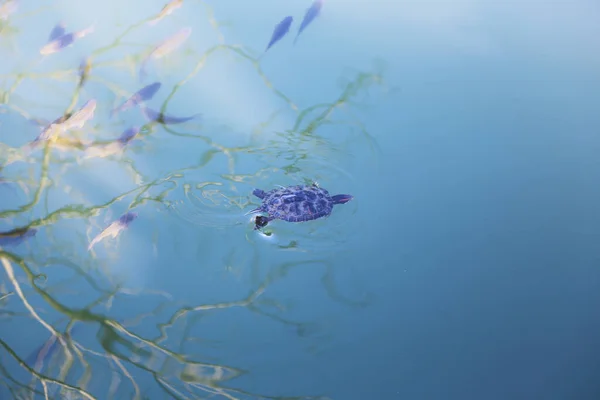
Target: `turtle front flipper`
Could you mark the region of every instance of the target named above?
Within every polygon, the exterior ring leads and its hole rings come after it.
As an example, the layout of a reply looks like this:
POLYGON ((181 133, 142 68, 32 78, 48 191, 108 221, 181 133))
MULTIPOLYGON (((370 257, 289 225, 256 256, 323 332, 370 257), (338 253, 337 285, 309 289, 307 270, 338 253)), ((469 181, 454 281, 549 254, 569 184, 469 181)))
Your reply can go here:
POLYGON ((255 213, 261 212, 263 211, 262 207, 257 207, 259 208, 256 208, 245 213, 244 215, 247 215, 255 213))
POLYGON ((266 192, 260 189, 254 189, 252 193, 257 197, 261 199, 262 199, 266 196, 266 192))

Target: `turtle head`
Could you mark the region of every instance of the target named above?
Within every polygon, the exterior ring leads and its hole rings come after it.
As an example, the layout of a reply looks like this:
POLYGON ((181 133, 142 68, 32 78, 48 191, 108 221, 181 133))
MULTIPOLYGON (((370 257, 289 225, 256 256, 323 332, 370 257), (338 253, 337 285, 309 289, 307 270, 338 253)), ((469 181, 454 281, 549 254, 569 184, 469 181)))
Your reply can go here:
POLYGON ((269 218, 262 216, 257 216, 255 219, 255 230, 265 227, 268 223, 269 222, 269 218))

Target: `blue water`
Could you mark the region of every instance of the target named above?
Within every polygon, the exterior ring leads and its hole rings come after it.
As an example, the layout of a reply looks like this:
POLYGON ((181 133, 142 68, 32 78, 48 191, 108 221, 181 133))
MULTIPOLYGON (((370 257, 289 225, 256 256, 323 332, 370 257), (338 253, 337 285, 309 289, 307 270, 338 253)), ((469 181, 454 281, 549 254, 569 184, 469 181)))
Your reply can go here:
POLYGON ((162 1, 41 1, 21 2, 0 24, 0 399, 51 398, 144 399, 535 399, 597 399, 600 395, 600 319, 595 305, 600 302, 600 184, 600 4, 594 1, 540 2, 325 0, 321 13, 292 44, 310 0, 276 1, 186 1, 154 25, 147 24, 166 4, 162 1), (302 223, 273 221, 261 231, 254 230, 253 216, 244 214, 260 203, 251 191, 314 182, 334 194, 352 194, 354 200, 335 207, 330 217, 302 223), (110 117, 110 111, 152 81, 162 87, 145 105, 170 116, 195 118, 177 125, 150 123, 137 106, 110 117), (93 118, 29 151, 27 147, 49 123, 80 108, 91 98, 97 102, 93 118), (68 33, 95 28, 68 47, 43 57, 39 52, 60 20, 68 33), (156 45, 187 26, 191 36, 169 54, 147 63, 147 78, 140 80, 140 64, 156 45), (127 211, 138 217, 88 250, 91 240, 127 211), (289 14, 294 20, 289 33, 264 53, 276 25, 289 14), (114 143, 126 129, 139 126, 141 132, 122 148, 114 143), (77 69, 87 57, 91 67, 82 86, 77 69))

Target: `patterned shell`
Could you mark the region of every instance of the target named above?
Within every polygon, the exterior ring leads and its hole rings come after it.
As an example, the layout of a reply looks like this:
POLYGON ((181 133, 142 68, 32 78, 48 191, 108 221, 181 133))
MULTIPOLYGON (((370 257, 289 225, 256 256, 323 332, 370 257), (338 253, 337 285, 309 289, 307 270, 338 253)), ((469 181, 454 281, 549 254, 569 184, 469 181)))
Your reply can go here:
POLYGON ((312 220, 329 215, 332 211, 334 205, 334 201, 327 190, 320 188, 315 185, 300 185, 298 186, 290 186, 286 188, 275 189, 265 193, 260 210, 261 211, 269 214, 270 217, 291 222, 300 222, 312 220))

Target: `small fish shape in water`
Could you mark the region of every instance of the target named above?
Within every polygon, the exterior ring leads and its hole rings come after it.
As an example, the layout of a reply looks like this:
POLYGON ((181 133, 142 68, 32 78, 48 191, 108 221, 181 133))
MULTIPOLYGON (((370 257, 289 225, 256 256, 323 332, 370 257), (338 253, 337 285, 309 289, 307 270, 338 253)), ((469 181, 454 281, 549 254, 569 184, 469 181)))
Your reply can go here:
POLYGON ((10 293, 0 294, 0 302, 1 302, 9 297, 15 293, 12 292, 8 292, 10 293))
POLYGON ((128 143, 134 139, 137 135, 139 133, 140 129, 136 127, 132 127, 124 131, 119 138, 114 141, 107 144, 95 145, 88 147, 85 151, 85 158, 101 157, 105 157, 117 154, 123 152, 128 143))
POLYGON ((130 142, 139 133, 140 129, 137 127, 133 127, 124 131, 121 135, 116 141, 124 145, 130 142))
POLYGON ((57 39, 65 34, 65 26, 63 22, 59 22, 53 29, 50 34, 47 42, 51 42, 57 39))
POLYGON ((94 25, 91 26, 78 32, 63 34, 57 37, 53 40, 49 42, 40 49, 40 55, 47 55, 55 53, 66 48, 73 44, 76 39, 79 39, 94 31, 94 25))
POLYGON ((289 31, 291 25, 293 21, 293 16, 287 16, 280 22, 276 25, 273 31, 270 41, 265 49, 265 53, 277 42, 283 38, 289 31))
MULTIPOLYGON (((58 336, 52 335, 47 341, 31 353, 25 360, 26 364, 38 372, 38 373, 42 371, 45 362, 51 359, 54 354, 59 346, 58 336)), ((75 333, 83 325, 79 324, 71 329, 71 335, 75 333)), ((71 336, 66 334, 62 336, 64 337, 71 336)))
POLYGON ((178 124, 186 122, 191 120, 201 115, 199 114, 195 114, 191 116, 187 117, 177 117, 171 116, 158 112, 147 107, 142 107, 142 113, 151 121, 156 122, 162 124, 178 124))
POLYGON ((48 140, 56 136, 56 135, 64 133, 73 128, 82 128, 89 119, 93 118, 97 103, 95 99, 90 99, 76 112, 69 116, 68 114, 61 117, 54 121, 42 131, 38 137, 32 142, 32 146, 38 144, 39 142, 48 140))
POLYGON ((296 36, 294 40, 294 45, 298 39, 300 35, 313 20, 319 15, 324 2, 324 0, 314 0, 311 6, 307 9, 296 36))
POLYGON ((88 247, 89 252, 93 247, 96 244, 105 238, 108 237, 116 238, 121 232, 128 227, 130 223, 138 217, 138 214, 134 212, 128 212, 123 215, 117 220, 112 223, 93 239, 90 243, 88 247))
POLYGON ((4 232, 0 232, 0 246, 17 246, 28 238, 33 237, 37 233, 37 229, 33 228, 29 228, 17 228, 10 231, 4 232))
POLYGON ((7 20, 11 14, 12 14, 17 10, 18 6, 18 2, 15 0, 9 0, 0 6, 0 20, 7 20))
POLYGON ((76 112, 69 118, 63 123, 65 130, 69 130, 75 128, 81 129, 85 124, 89 120, 93 118, 97 103, 95 99, 90 99, 76 112))
POLYGON ((191 33, 192 29, 189 27, 185 27, 180 30, 176 33, 163 41, 153 48, 149 55, 145 58, 141 65, 140 72, 140 76, 143 80, 146 75, 146 64, 152 59, 158 59, 172 52, 178 48, 187 40, 191 33))
POLYGON ((172 0, 164 6, 156 18, 153 19, 148 22, 148 25, 153 26, 156 24, 165 17, 169 15, 174 11, 182 6, 183 2, 183 0, 172 0))
POLYGON ((157 92, 161 86, 161 82, 155 82, 148 85, 141 89, 133 95, 120 106, 111 111, 111 117, 115 113, 124 111, 129 109, 143 102, 151 99, 157 92))
POLYGON ((192 30, 190 27, 185 27, 173 35, 169 37, 162 42, 154 48, 149 57, 156 59, 160 58, 172 52, 181 46, 187 39, 190 35, 192 30))
MULTIPOLYGON (((37 143, 43 141, 49 140, 50 138, 55 136, 62 132, 62 124, 73 114, 66 114, 56 119, 47 125, 38 136, 34 139, 33 143, 37 143)), ((45 122, 40 120, 39 123, 43 123, 45 122)))
POLYGON ((57 347, 58 338, 56 335, 52 335, 50 338, 30 354, 25 360, 26 364, 38 372, 41 372, 45 361, 51 358, 55 351, 57 347))

